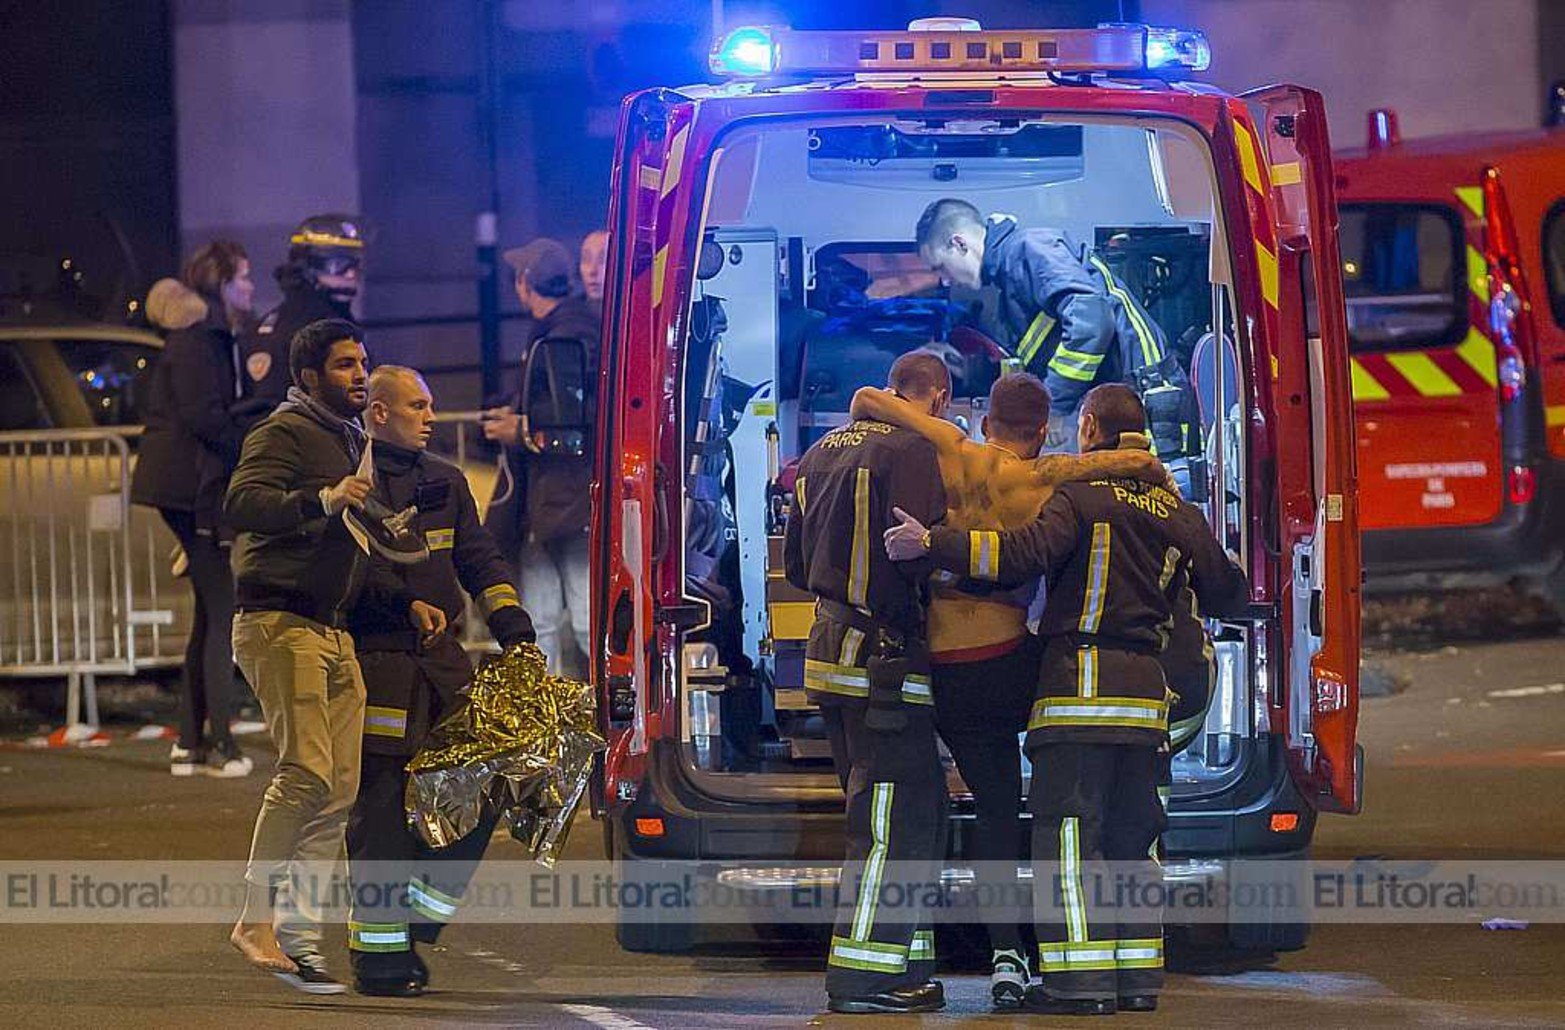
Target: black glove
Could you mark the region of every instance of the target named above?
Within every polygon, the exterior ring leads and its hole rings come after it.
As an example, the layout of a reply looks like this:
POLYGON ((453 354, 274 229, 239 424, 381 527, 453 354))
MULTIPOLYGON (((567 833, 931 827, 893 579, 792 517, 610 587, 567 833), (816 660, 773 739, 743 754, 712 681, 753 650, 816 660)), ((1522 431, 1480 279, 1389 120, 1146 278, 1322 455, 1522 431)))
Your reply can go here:
POLYGON ((530 619, 522 607, 515 605, 509 605, 493 612, 487 621, 491 632, 503 649, 507 650, 519 643, 536 643, 536 635, 530 619))
POLYGON ((902 694, 904 680, 910 669, 910 661, 899 651, 881 647, 867 660, 866 669, 869 686, 869 703, 865 718, 866 727, 875 732, 896 733, 906 730, 908 719, 902 694))

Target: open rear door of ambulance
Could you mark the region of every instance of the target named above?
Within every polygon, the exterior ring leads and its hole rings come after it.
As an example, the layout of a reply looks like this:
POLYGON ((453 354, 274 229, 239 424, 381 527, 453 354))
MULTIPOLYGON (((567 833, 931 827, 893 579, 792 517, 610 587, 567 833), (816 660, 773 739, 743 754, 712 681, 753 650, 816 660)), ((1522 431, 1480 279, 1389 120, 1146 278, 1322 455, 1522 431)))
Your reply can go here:
POLYGON ((1297 86, 1271 86, 1243 95, 1255 111, 1268 162, 1258 172, 1270 194, 1277 224, 1280 333, 1278 445, 1286 450, 1299 438, 1309 439, 1309 474, 1314 523, 1295 535, 1287 560, 1291 573, 1290 657, 1283 694, 1290 764, 1304 794, 1321 810, 1354 813, 1361 805, 1362 756, 1356 742, 1359 690, 1361 571, 1353 415, 1331 152, 1321 94, 1297 86))
POLYGON ((673 294, 670 257, 679 222, 676 194, 693 105, 674 92, 654 90, 628 97, 622 111, 610 209, 610 243, 603 343, 600 356, 591 571, 593 641, 592 670, 598 694, 600 724, 609 742, 605 781, 608 802, 638 784, 650 741, 660 730, 661 703, 656 681, 658 620, 654 569, 668 542, 668 525, 659 487, 659 376, 672 306, 664 301, 673 294))

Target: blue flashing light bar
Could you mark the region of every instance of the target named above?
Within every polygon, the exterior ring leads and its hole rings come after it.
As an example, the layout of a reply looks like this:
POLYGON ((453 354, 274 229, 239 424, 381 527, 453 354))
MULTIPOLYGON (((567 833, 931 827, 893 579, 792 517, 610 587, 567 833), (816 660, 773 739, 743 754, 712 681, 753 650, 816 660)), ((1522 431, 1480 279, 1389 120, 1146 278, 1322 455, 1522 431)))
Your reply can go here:
POLYGON ((777 49, 773 36, 774 30, 768 27, 745 27, 730 32, 710 54, 710 66, 713 74, 741 77, 764 77, 777 70, 777 49))
POLYGON ((887 74, 916 76, 942 73, 985 74, 1095 73, 1146 74, 1172 79, 1209 68, 1212 54, 1205 35, 1196 31, 1131 24, 1104 24, 1095 29, 1028 30, 986 30, 942 24, 917 23, 907 32, 794 31, 785 27, 749 26, 733 30, 710 52, 710 69, 718 76, 748 78, 843 74, 887 74))
POLYGON ((1195 72, 1208 70, 1211 63, 1210 43, 1203 32, 1166 27, 1157 27, 1128 23, 1101 23, 1099 29, 1118 29, 1138 30, 1144 33, 1143 58, 1145 70, 1155 74, 1195 72))

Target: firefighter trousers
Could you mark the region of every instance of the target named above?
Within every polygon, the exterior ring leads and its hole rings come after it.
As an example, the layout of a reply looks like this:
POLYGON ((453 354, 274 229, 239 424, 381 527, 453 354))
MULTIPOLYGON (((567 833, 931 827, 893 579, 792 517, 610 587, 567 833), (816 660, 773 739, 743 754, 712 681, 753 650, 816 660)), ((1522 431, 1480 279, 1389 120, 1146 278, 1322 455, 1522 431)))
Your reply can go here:
POLYGON ((931 704, 906 703, 906 727, 894 733, 872 730, 864 723, 869 704, 861 699, 832 699, 821 705, 835 764, 846 794, 847 843, 826 976, 827 993, 834 998, 856 998, 923 983, 933 975, 935 958, 931 908, 935 901, 946 843, 947 797, 931 704))
POLYGON ((985 926, 993 951, 1014 950, 1018 961, 1026 959, 1022 931, 1014 916, 1028 908, 1017 872, 1023 853, 1021 750, 1018 737, 1025 731, 1037 686, 1040 657, 1035 638, 1029 636, 1011 653, 978 661, 933 665, 932 688, 938 730, 974 800, 975 817, 962 855, 974 864, 978 900, 983 906, 976 918, 985 926))
POLYGON ((349 948, 355 974, 365 978, 394 978, 413 972, 412 943, 433 943, 446 923, 453 917, 498 822, 498 812, 487 806, 482 822, 471 833, 443 849, 431 849, 408 824, 404 804, 409 757, 365 753, 362 762, 359 791, 348 818, 347 839, 352 895, 349 929, 349 948))
POLYGON ((1099 999, 1160 993, 1163 981, 1161 869, 1154 852, 1167 819, 1157 793, 1164 757, 1149 744, 1051 743, 1029 751, 1034 769, 1030 797, 1036 924, 1043 989, 1051 996, 1069 999, 1099 999))

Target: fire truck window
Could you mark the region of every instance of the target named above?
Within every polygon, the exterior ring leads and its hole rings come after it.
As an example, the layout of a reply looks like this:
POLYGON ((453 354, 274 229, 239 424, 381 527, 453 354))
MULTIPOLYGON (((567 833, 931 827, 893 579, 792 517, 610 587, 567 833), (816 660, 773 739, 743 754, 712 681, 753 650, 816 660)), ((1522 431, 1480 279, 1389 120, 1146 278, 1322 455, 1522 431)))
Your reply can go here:
POLYGON ((1461 227, 1454 210, 1431 205, 1368 204, 1342 207, 1340 238, 1347 321, 1354 350, 1395 350, 1455 344, 1464 336, 1467 322, 1461 227))
POLYGON ((1565 200, 1561 200, 1553 206, 1546 218, 1543 236, 1544 258, 1553 317, 1558 325, 1565 326, 1565 200))

